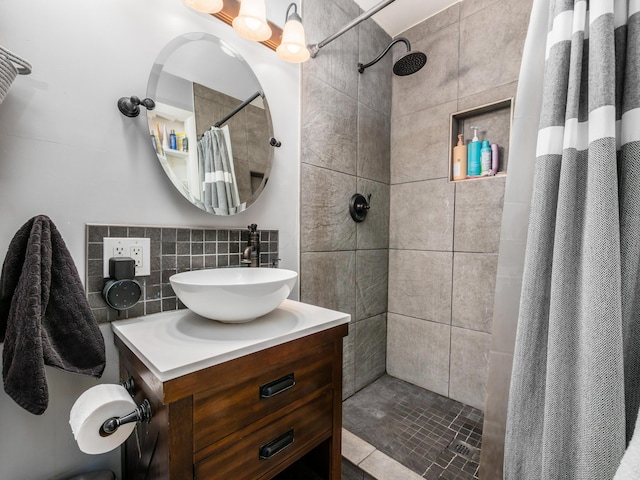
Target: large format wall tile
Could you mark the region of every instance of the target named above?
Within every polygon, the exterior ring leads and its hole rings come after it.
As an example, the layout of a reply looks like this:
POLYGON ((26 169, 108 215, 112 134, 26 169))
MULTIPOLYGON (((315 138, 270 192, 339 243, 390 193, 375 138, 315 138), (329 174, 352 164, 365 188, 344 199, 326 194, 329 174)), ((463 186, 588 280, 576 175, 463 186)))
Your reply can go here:
POLYGON ((518 80, 524 42, 528 27, 531 5, 529 1, 515 0, 503 0, 492 4, 460 20, 460 70, 458 82, 459 96, 463 97, 518 80))
POLYGON ((355 344, 355 362, 356 366, 355 383, 355 387, 356 391, 360 390, 384 374, 386 370, 386 314, 380 315, 356 322, 354 326, 356 331, 355 344))
POLYGON ((356 391, 355 386, 356 370, 355 355, 356 354, 355 339, 356 335, 355 324, 353 322, 348 325, 349 329, 349 334, 343 338, 343 366, 342 373, 343 377, 342 381, 343 387, 342 398, 343 400, 354 394, 356 391))
POLYGON ((454 251, 459 252, 476 252, 497 253, 499 249, 500 233, 506 176, 468 181, 456 183, 455 228, 454 251))
POLYGON ((406 37, 412 44, 426 37, 432 35, 442 29, 451 25, 457 25, 459 21, 462 2, 458 2, 441 12, 408 29, 402 33, 402 36, 406 37))
MULTIPOLYGON (((392 55, 385 55, 382 59, 358 76, 358 101, 363 104, 387 117, 391 116, 391 87, 392 55)), ((387 47, 391 40, 388 34, 371 19, 360 23, 359 28, 359 63, 365 64, 371 62, 387 47)))
MULTIPOLYGON (((303 79, 311 75, 319 79, 357 101, 358 75, 357 67, 358 59, 358 28, 353 28, 348 31, 321 49, 316 57, 302 64, 303 79)), ((347 1, 341 1, 341 7, 331 0, 304 2, 303 21, 307 41, 311 44, 316 44, 337 32, 352 20, 353 16, 345 12, 342 7, 346 7, 347 1)))
POLYGON ((311 75, 303 75, 302 100, 302 137, 301 158, 303 163, 311 164, 354 175, 356 174, 357 147, 358 136, 357 127, 358 106, 356 101, 311 75))
POLYGON ((460 97, 458 100, 458 111, 463 111, 487 104, 503 100, 508 98, 515 97, 517 89, 518 82, 514 81, 491 89, 475 93, 465 97, 460 97))
POLYGON ((388 273, 389 253, 385 248, 380 250, 358 250, 356 253, 356 319, 360 320, 387 312, 388 279, 388 273))
POLYGON ((456 111, 457 103, 454 101, 401 116, 394 115, 391 124, 391 157, 393 161, 391 165, 391 183, 395 184, 440 178, 447 178, 449 173, 449 130, 450 114, 456 111))
POLYGON ((452 325, 473 330, 491 333, 493 318, 493 312, 498 256, 497 254, 459 253, 454 253, 453 270, 452 315, 452 325))
MULTIPOLYGON (((412 44, 412 50, 423 51, 428 57, 427 65, 415 74, 402 77, 394 77, 392 81, 393 88, 392 105, 392 117, 404 115, 444 103, 456 100, 458 89, 458 40, 459 34, 458 23, 446 27, 412 44)), ((400 55, 400 48, 396 54, 394 51, 394 57, 400 55)))
POLYGON ((447 396, 449 391, 450 326, 390 313, 388 317, 387 332, 387 372, 391 375, 437 393, 447 396))
POLYGON ((451 323, 451 305, 452 253, 446 252, 413 251, 403 250, 391 250, 389 256, 389 293, 388 308, 390 312, 446 324, 451 323))
POLYGON ((424 250, 451 251, 453 246, 454 185, 449 183, 447 179, 439 179, 391 186, 390 217, 390 248, 403 249, 424 250))
POLYGON ((371 193, 370 208, 364 221, 356 224, 357 234, 357 249, 373 249, 388 248, 389 244, 389 215, 390 187, 389 185, 365 179, 358 178, 357 183, 357 192, 367 197, 371 193))
POLYGON ((488 369, 488 361, 491 338, 490 334, 459 328, 451 327, 451 345, 449 397, 484 411, 488 369))
POLYGON ((309 165, 302 164, 301 169, 302 176, 301 181, 302 188, 301 195, 301 252, 337 250, 353 250, 356 246, 356 226, 351 217, 348 210, 349 200, 355 191, 356 187, 356 177, 309 165))
POLYGON ((390 145, 391 129, 389 117, 372 110, 366 106, 359 104, 358 109, 357 176, 388 184, 390 180, 390 145))
POLYGON ((488 7, 501 0, 464 0, 461 4, 460 18, 465 18, 478 12, 483 9, 488 7))
POLYGON ((356 256, 355 251, 305 253, 301 254, 301 267, 300 282, 301 288, 300 295, 303 302, 351 314, 353 322, 355 318, 356 302, 355 298, 356 256))

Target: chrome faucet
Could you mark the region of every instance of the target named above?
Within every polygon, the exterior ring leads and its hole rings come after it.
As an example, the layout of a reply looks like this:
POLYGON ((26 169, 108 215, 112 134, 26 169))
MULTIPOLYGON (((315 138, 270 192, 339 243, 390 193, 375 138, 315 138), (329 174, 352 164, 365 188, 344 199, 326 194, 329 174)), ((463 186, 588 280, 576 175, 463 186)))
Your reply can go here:
POLYGON ((249 267, 260 267, 260 234, 257 230, 257 224, 252 224, 248 226, 249 232, 249 238, 248 243, 243 252, 242 257, 242 264, 249 264, 249 267))

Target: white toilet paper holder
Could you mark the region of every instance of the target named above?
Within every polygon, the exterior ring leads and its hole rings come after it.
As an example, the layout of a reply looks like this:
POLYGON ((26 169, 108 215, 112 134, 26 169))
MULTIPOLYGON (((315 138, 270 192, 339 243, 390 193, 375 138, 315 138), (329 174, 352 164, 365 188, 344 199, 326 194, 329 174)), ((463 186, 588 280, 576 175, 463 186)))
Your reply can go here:
MULTIPOLYGON (((105 437, 113 434, 122 425, 135 422, 136 423, 142 422, 149 423, 152 416, 152 411, 150 403, 146 398, 134 411, 121 417, 112 417, 106 420, 102 425, 99 432, 101 436, 105 437)), ((135 394, 135 384, 133 378, 131 376, 121 384, 133 398, 135 394)))

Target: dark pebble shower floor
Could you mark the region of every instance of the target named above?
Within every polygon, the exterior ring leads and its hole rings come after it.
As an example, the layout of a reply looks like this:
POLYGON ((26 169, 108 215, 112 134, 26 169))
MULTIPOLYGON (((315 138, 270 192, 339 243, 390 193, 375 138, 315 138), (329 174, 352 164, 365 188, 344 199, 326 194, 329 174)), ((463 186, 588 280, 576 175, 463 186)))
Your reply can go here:
POLYGON ((483 417, 482 411, 387 375, 385 375, 343 402, 343 427, 380 451, 426 479, 469 480, 478 478, 483 417))

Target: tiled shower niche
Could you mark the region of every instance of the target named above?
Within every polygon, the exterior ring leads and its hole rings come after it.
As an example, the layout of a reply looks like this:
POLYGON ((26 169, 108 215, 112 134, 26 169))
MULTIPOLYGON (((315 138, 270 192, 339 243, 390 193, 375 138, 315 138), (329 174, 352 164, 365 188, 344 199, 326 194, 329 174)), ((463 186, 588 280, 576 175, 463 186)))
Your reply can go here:
MULTIPOLYGON (((86 251, 87 255, 86 282, 87 297, 92 310, 99 323, 186 308, 177 298, 168 279, 176 273, 207 268, 241 267, 241 259, 242 253, 248 242, 248 229, 217 229, 151 226, 131 226, 86 224, 86 251), (107 280, 103 275, 103 241, 106 237, 129 238, 150 238, 150 276, 135 277, 142 287, 142 297, 137 305, 128 310, 118 311, 108 306, 101 293, 107 280)), ((270 267, 278 262, 278 231, 270 230, 260 230, 260 267, 270 267)))

